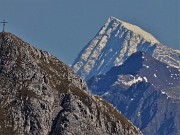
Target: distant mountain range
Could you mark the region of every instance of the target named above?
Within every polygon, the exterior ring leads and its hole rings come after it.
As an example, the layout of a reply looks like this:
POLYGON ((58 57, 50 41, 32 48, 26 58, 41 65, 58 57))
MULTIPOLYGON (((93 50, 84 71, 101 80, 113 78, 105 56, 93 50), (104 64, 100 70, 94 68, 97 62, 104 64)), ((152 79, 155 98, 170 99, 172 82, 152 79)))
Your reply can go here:
POLYGON ((138 52, 133 54, 125 61, 123 65, 111 68, 111 70, 104 74, 96 76, 87 81, 89 88, 93 94, 96 94, 102 97, 111 103, 116 107, 129 119, 138 127, 142 130, 145 135, 178 135, 180 132, 180 95, 180 75, 178 69, 169 66, 141 52, 138 52))
MULTIPOLYGON (((106 78, 106 84, 104 81, 101 85, 96 84, 97 86, 101 86, 104 88, 98 88, 101 90, 106 88, 103 87, 111 86, 115 87, 120 85, 124 87, 126 89, 130 87, 132 85, 136 83, 144 81, 144 82, 151 83, 155 88, 166 91, 166 89, 180 85, 179 83, 180 79, 180 77, 179 70, 157 60, 149 55, 146 54, 142 52, 137 52, 133 54, 122 64, 122 65, 111 68, 111 70, 104 74, 98 75, 94 77, 87 81, 94 80, 100 82, 106 78), (101 78, 102 80, 100 81, 96 78, 101 78), (116 82, 113 81, 115 80, 116 82)), ((174 97, 178 96, 178 92, 171 96, 174 97)), ((180 94, 179 93, 179 97, 176 98, 180 98, 180 94)))
POLYGON ((124 22, 116 18, 112 17, 110 17, 106 23, 92 40, 84 47, 75 60, 72 66, 72 67, 79 75, 83 77, 87 80, 91 78, 91 77, 95 75, 104 73, 111 69, 113 66, 117 66, 122 64, 130 55, 138 51, 142 51, 167 64, 173 67, 179 68, 180 58, 180 51, 169 48, 163 45, 155 38, 150 34, 137 26, 124 22))
POLYGON ((45 51, 40 50, 33 47, 16 36, 10 33, 2 32, 0 35, 0 105, 0 135, 141 135, 142 133, 130 122, 111 105, 104 100, 97 96, 94 96, 89 93, 86 83, 72 71, 69 67, 52 55, 45 51))
POLYGON ((91 92, 100 96, 111 103, 129 119, 138 127, 140 128, 145 135, 179 135, 180 133, 180 85, 180 50, 175 50, 162 45, 157 39, 147 32, 136 26, 122 21, 111 16, 106 23, 92 40, 84 47, 75 60, 72 67, 80 76, 85 78, 91 92))

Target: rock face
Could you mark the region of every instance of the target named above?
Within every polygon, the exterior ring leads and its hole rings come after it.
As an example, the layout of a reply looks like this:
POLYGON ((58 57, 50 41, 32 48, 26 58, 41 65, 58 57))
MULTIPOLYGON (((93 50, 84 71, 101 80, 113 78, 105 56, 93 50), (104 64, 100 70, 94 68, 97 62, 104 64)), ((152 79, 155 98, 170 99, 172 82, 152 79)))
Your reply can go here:
POLYGON ((148 55, 144 53, 140 52, 136 52, 129 57, 122 66, 113 67, 111 70, 104 74, 96 76, 87 81, 88 86, 92 93, 96 94, 102 97, 114 105, 119 110, 138 127, 146 135, 180 135, 180 74, 180 70, 179 70, 159 61, 148 55))
POLYGON ((134 126, 113 107, 98 96, 93 96, 88 92, 86 84, 82 79, 75 75, 73 71, 55 57, 44 51, 37 49, 10 33, 0 33, 0 110, 0 135, 102 135, 137 135, 142 133, 134 126))
POLYGON ((140 28, 136 26, 122 21, 113 17, 110 17, 107 22, 101 29, 93 39, 84 47, 75 60, 72 66, 75 72, 76 72, 87 80, 91 78, 92 76, 104 73, 110 70, 112 67, 120 65, 132 54, 138 51, 142 51, 147 53, 157 59, 169 65, 174 67, 179 68, 180 51, 169 48, 159 43, 160 42, 156 39, 150 34, 146 32, 140 28))

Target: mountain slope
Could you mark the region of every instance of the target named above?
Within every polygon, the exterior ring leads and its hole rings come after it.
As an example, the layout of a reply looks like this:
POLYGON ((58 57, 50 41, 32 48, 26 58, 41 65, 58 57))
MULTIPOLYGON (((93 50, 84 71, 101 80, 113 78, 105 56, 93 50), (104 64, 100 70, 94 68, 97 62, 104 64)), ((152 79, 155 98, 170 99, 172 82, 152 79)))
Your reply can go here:
POLYGON ((121 66, 114 67, 109 71, 107 73, 92 77, 91 79, 87 81, 88 86, 92 93, 98 95, 102 97, 111 103, 115 106, 129 119, 138 127, 140 128, 145 135, 179 135, 180 133, 180 98, 180 72, 178 69, 171 67, 166 64, 161 62, 146 54, 141 52, 136 52, 129 57, 121 66))
POLYGON ((93 76, 99 74, 104 73, 110 70, 113 66, 117 66, 122 64, 132 53, 139 51, 143 51, 147 53, 157 59, 169 65, 174 67, 179 68, 180 56, 180 51, 171 49, 166 47, 159 43, 160 42, 156 39, 150 34, 140 28, 136 26, 122 21, 113 17, 110 17, 106 23, 92 40, 84 47, 75 60, 72 66, 75 72, 76 72, 87 80, 93 76))
POLYGON ((106 135, 115 135, 141 134, 141 132, 135 127, 113 107, 99 97, 89 94, 86 83, 80 78, 67 66, 49 53, 35 48, 14 35, 10 33, 4 33, 0 33, 0 80, 1 78, 0 87, 0 134, 3 135, 76 135, 74 134, 83 135, 97 135, 101 134, 106 135))

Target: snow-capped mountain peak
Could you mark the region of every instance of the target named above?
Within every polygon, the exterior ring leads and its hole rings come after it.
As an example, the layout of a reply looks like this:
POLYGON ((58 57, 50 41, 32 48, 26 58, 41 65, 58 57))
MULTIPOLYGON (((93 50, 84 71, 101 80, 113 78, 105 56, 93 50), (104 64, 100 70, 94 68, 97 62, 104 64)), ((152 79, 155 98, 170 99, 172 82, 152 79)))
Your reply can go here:
POLYGON ((106 25, 109 23, 113 22, 115 26, 115 24, 120 24, 121 25, 128 30, 132 31, 132 32, 137 34, 141 36, 148 41, 154 43, 159 43, 159 41, 153 36, 152 35, 141 28, 137 26, 123 21, 112 16, 110 17, 109 18, 106 25))
POLYGON ((112 17, 110 17, 107 21, 106 23, 97 34, 82 50, 74 62, 72 66, 75 72, 76 72, 87 80, 93 76, 95 75, 104 73, 108 71, 114 66, 118 66, 122 64, 130 55, 138 51, 146 52, 146 53, 163 62, 177 68, 179 67, 180 52, 176 50, 167 47, 159 43, 159 41, 155 39, 152 35, 147 32, 146 32, 137 26, 124 22, 116 18, 112 17))

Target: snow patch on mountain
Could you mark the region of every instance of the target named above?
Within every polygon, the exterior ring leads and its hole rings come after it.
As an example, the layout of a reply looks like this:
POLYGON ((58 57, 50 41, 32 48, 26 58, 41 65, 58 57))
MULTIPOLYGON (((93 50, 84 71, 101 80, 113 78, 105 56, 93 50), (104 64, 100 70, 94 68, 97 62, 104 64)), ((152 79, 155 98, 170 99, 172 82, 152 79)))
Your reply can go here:
POLYGON ((105 73, 111 69, 112 67, 121 65, 130 55, 136 52, 140 51, 145 52, 150 55, 159 60, 162 62, 174 67, 179 68, 180 58, 180 51, 169 48, 159 43, 157 39, 147 32, 143 30, 137 26, 124 22, 116 18, 112 17, 110 17, 106 23, 92 40, 84 47, 75 60, 72 66, 75 72, 76 72, 87 80, 91 78, 92 76, 105 73))
POLYGON ((126 75, 119 75, 117 81, 111 86, 121 85, 125 85, 123 86, 129 87, 133 85, 134 84, 144 81, 144 82, 148 82, 147 78, 146 77, 142 77, 137 75, 138 76, 126 75))
POLYGON ((128 86, 132 86, 130 85, 134 84, 138 82, 141 82, 143 80, 139 75, 137 78, 133 78, 133 80, 127 82, 123 81, 121 82, 124 84, 128 86))
POLYGON ((143 65, 144 67, 149 68, 149 66, 145 65, 143 65))
POLYGON ((148 82, 147 78, 145 77, 143 77, 146 83, 147 82, 148 82))
POLYGON ((147 40, 153 43, 159 43, 159 41, 153 36, 149 33, 145 31, 139 27, 135 25, 122 21, 116 18, 111 16, 109 19, 110 21, 115 20, 118 22, 116 23, 121 23, 122 25, 123 26, 129 30, 139 35, 140 35, 147 40))

